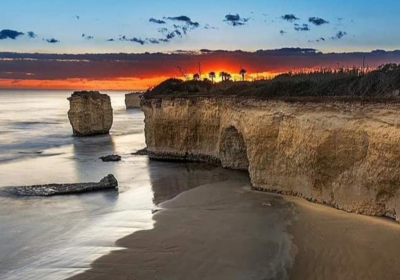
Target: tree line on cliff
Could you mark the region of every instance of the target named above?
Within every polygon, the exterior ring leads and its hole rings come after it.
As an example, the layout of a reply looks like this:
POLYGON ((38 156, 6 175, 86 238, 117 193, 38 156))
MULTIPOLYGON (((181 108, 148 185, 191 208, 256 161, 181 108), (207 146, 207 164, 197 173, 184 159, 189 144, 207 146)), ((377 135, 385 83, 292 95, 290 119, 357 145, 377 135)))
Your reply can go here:
POLYGON ((184 97, 209 96, 250 97, 263 99, 274 98, 283 98, 288 99, 296 97, 306 97, 310 98, 317 97, 331 97, 355 99, 385 99, 398 97, 400 92, 400 64, 386 64, 373 71, 365 71, 359 68, 343 69, 332 70, 328 69, 324 69, 308 72, 287 73, 279 75, 270 80, 233 82, 230 80, 225 80, 219 83, 215 83, 211 80, 205 80, 201 81, 198 79, 185 81, 178 79, 168 79, 145 93, 144 98, 151 98, 157 96, 177 96, 184 97))

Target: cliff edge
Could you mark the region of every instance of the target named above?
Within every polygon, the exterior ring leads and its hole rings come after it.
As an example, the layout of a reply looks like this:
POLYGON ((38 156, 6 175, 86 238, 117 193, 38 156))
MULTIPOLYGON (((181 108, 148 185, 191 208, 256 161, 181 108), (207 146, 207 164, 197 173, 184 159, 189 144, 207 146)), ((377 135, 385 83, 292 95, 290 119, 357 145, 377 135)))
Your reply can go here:
MULTIPOLYGON (((316 99, 312 96, 297 100, 274 98, 270 99, 246 98, 224 94, 213 96, 185 93, 164 95, 148 92, 142 102, 142 109, 145 115, 145 132, 147 148, 150 158, 168 160, 191 160, 218 163, 225 167, 241 170, 248 170, 253 188, 284 194, 300 196, 306 199, 350 212, 370 215, 390 217, 400 222, 400 100, 392 96, 394 90, 390 89, 390 93, 383 98, 367 100, 354 98, 338 101, 334 98, 316 99)), ((177 86, 185 85, 178 82, 177 86)))

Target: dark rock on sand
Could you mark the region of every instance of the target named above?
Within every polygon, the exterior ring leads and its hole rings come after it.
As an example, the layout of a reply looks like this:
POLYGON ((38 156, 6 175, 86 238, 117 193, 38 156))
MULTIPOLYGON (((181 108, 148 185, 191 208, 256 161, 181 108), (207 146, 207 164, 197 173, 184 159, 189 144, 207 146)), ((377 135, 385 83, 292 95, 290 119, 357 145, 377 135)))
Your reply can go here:
POLYGON ((104 134, 108 134, 113 124, 113 111, 110 98, 108 95, 99 93, 98 91, 83 91, 79 92, 74 92, 68 99, 70 102, 70 109, 68 113, 68 116, 73 129, 74 136, 86 136, 104 134))
POLYGON ((45 196, 60 195, 81 193, 88 192, 110 189, 118 189, 118 183, 115 177, 110 174, 103 178, 100 182, 96 183, 93 182, 89 183, 56 184, 40 185, 29 186, 13 187, 6 188, 8 192, 16 195, 25 196, 45 196))
POLYGON ((114 162, 121 161, 121 156, 113 154, 114 155, 109 155, 100 157, 100 159, 104 162, 114 162))

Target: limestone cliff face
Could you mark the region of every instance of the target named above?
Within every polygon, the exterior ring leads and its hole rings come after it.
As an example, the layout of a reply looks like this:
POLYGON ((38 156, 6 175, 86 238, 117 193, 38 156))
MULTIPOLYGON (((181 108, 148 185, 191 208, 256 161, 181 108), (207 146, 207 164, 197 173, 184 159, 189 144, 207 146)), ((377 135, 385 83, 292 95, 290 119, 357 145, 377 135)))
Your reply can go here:
POLYGON ((129 93, 125 95, 125 104, 127 109, 129 109, 140 108, 141 98, 143 94, 142 92, 132 92, 134 93, 129 93))
POLYGON ((299 196, 351 212, 395 218, 400 221, 400 104, 366 103, 288 103, 277 101, 260 101, 204 98, 192 99, 146 99, 141 106, 145 114, 145 127, 146 141, 150 157, 158 159, 174 159, 208 161, 221 163, 225 167, 237 169, 248 169, 253 186, 257 189, 299 196))
POLYGON ((73 134, 76 136, 85 136, 103 134, 108 134, 113 122, 113 111, 109 95, 93 92, 74 92, 68 99, 70 103, 70 109, 68 113, 68 116, 73 129, 73 134))

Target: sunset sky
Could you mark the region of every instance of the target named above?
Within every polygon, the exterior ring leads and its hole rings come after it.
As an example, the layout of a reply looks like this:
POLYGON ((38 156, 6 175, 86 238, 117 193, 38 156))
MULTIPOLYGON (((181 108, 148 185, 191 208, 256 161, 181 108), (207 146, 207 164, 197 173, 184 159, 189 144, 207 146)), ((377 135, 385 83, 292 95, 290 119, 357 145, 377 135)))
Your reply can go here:
POLYGON ((400 1, 389 0, 373 1, 264 0, 246 1, 189 1, 83 0, 79 1, 61 0, 2 0, 0 14, 0 88, 128 89, 145 89, 168 77, 179 77, 178 65, 189 74, 196 72, 198 61, 202 66, 203 74, 213 70, 217 72, 223 70, 237 73, 240 67, 244 67, 249 71, 248 80, 257 76, 269 77, 281 72, 311 68, 361 65, 364 55, 370 68, 386 62, 400 62, 400 45, 399 18, 400 1))

